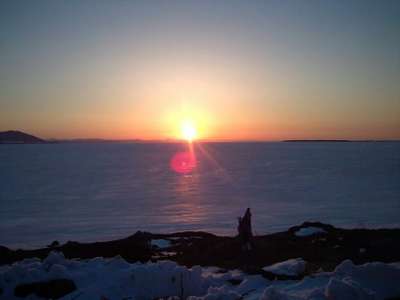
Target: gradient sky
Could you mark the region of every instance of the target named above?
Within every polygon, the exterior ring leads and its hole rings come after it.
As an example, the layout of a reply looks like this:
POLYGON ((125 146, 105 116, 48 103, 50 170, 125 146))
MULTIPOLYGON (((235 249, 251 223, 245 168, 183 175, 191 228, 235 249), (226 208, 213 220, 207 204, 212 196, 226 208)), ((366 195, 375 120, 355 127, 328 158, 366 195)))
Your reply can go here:
POLYGON ((212 139, 276 140, 294 138, 400 139, 400 1, 201 1, 0 1, 0 130, 18 129, 46 138, 129 138, 160 139, 177 137, 181 120, 188 119, 197 124, 200 137, 212 139))

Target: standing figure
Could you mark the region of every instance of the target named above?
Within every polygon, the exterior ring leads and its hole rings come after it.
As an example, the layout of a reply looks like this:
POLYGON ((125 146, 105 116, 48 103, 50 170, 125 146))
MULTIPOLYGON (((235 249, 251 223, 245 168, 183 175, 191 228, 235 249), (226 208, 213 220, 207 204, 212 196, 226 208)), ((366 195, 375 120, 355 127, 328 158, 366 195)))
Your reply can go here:
POLYGON ((238 220, 238 236, 242 243, 242 246, 244 250, 251 250, 251 242, 253 235, 252 230, 251 219, 251 215, 250 208, 247 208, 247 209, 243 217, 239 217, 238 220))

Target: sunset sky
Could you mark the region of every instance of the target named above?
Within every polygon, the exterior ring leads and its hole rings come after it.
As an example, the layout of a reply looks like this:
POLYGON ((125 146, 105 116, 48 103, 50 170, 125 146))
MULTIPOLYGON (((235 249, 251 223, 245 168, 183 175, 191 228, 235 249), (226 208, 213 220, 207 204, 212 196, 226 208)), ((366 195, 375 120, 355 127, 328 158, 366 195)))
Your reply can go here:
POLYGON ((45 138, 162 139, 179 137, 181 122, 193 122, 199 138, 233 140, 326 139, 400 139, 400 1, 0 1, 0 130, 18 129, 45 138))

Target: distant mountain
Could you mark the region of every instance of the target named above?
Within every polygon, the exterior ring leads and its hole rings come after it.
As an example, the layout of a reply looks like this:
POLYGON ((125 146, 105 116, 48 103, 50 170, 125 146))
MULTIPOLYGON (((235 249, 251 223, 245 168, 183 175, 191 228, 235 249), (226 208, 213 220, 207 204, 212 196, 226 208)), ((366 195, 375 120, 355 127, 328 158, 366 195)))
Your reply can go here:
POLYGON ((283 140, 283 142, 351 142, 350 140, 346 140, 332 139, 328 140, 330 139, 302 139, 296 140, 298 139, 295 139, 291 140, 283 140))
POLYGON ((91 143, 138 143, 142 144, 161 143, 177 143, 182 142, 182 140, 174 139, 154 139, 150 140, 146 139, 111 139, 89 138, 74 138, 72 139, 49 139, 48 142, 57 143, 86 143, 84 144, 91 143))
POLYGON ((46 141, 37 137, 25 133, 20 131, 2 131, 4 132, 0 132, 0 144, 19 144, 46 143, 46 141))

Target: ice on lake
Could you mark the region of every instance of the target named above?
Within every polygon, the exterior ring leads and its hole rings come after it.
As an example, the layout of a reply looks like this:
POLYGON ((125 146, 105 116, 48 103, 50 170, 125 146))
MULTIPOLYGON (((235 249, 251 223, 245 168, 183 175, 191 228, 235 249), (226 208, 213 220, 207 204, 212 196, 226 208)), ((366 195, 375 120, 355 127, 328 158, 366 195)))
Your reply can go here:
POLYGON ((138 230, 157 232, 170 232, 188 230, 203 230, 221 234, 234 234, 238 215, 242 215, 246 207, 252 207, 255 233, 260 234, 282 230, 307 220, 317 220, 338 226, 355 227, 391 227, 399 225, 400 205, 400 142, 356 142, 352 143, 207 143, 194 145, 197 163, 192 173, 180 174, 170 169, 170 161, 174 154, 187 148, 185 144, 106 143, 92 144, 77 143, 30 145, 0 145, 0 244, 13 247, 27 247, 43 246, 55 240, 62 242, 69 240, 88 241, 103 240, 128 236, 138 230))

